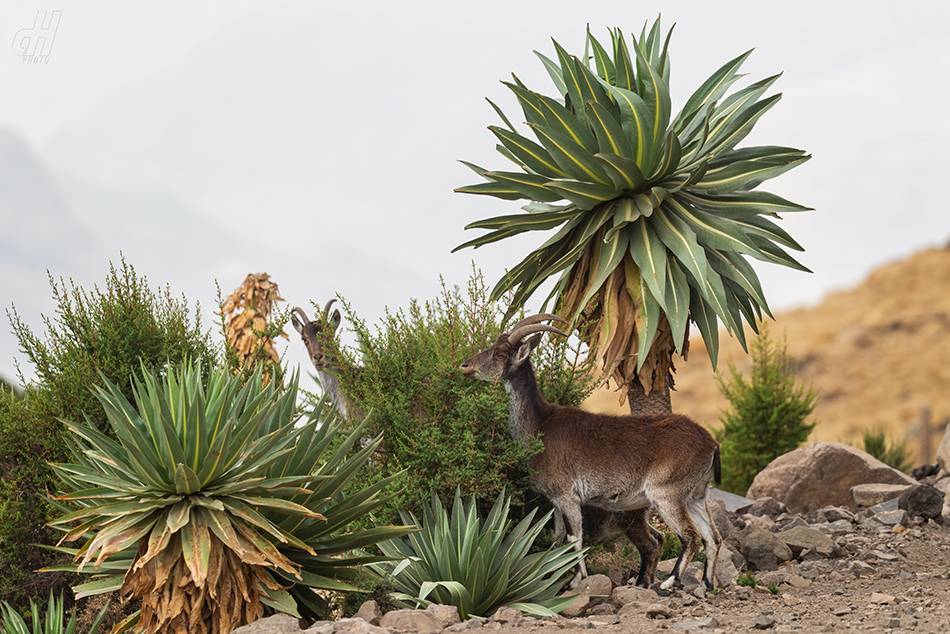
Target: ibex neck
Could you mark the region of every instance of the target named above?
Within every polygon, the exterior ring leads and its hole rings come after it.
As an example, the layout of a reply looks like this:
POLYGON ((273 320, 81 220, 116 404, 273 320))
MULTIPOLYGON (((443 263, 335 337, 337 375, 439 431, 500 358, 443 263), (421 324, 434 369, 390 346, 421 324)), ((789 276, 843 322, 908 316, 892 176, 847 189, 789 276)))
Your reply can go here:
POLYGON ((540 393, 535 375, 530 361, 526 361, 520 368, 511 372, 504 377, 505 387, 509 394, 510 402, 509 409, 511 430, 513 437, 524 440, 540 431, 539 423, 546 415, 551 406, 540 393))
POLYGON ((318 373, 321 385, 325 393, 336 406, 338 411, 344 415, 348 415, 346 404, 340 390, 339 379, 339 370, 334 365, 326 364, 323 370, 319 370, 318 373))

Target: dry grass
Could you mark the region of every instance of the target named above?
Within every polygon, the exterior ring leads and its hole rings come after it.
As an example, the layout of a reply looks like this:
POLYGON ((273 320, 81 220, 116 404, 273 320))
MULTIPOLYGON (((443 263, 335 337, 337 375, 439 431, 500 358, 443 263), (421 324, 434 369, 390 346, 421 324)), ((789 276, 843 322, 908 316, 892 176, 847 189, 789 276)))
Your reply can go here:
MULTIPOLYGON (((816 307, 777 314, 772 336, 787 335, 789 354, 797 360, 802 378, 813 385, 821 398, 814 414, 819 423, 809 440, 859 443, 862 429, 883 429, 890 439, 908 438, 908 447, 919 454, 921 407, 930 407, 932 425, 939 429, 933 434, 930 456, 916 455, 915 465, 933 462, 936 448, 950 414, 950 280, 950 249, 930 249, 877 269, 857 288, 832 294, 816 307)), ((679 359, 673 403, 674 410, 687 414, 711 428, 720 427, 719 412, 727 405, 717 388, 702 338, 691 339, 688 363, 679 359)), ((721 335, 720 368, 731 358, 741 371, 748 371, 751 361, 734 339, 721 335)), ((618 403, 617 394, 601 388, 583 406, 593 411, 628 413, 618 403)))

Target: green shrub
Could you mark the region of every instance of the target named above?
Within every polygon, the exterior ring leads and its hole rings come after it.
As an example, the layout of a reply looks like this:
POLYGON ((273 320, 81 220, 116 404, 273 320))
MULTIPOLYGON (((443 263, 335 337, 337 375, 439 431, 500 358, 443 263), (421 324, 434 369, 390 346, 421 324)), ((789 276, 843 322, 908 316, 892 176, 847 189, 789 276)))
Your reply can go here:
MULTIPOLYGON (((39 607, 30 599, 30 611, 33 627, 29 628, 23 618, 6 602, 0 603, 0 614, 2 614, 3 625, 2 634, 41 634, 74 634, 77 630, 77 622, 76 613, 74 608, 68 623, 65 619, 65 608, 62 596, 57 600, 51 593, 50 595, 44 622, 39 615, 39 607)), ((107 612, 108 604, 99 613, 85 634, 96 634, 102 624, 107 612)))
POLYGON ((531 552, 533 544, 554 511, 534 522, 536 508, 517 524, 509 518, 510 500, 502 490, 483 523, 473 498, 462 499, 457 489, 451 513, 444 509, 437 495, 433 494, 431 504, 424 504, 421 523, 411 514, 401 513, 403 523, 417 526, 418 532, 381 543, 380 547, 384 554, 398 561, 370 564, 371 568, 382 578, 391 578, 396 591, 393 598, 410 606, 423 608, 434 603, 456 606, 463 620, 473 616, 488 617, 502 606, 512 607, 532 616, 553 615, 571 603, 575 597, 559 598, 557 594, 565 583, 564 573, 572 569, 587 550, 575 551, 570 543, 541 552, 531 552))
MULTIPOLYGON (((49 280, 56 307, 56 318, 44 317, 47 338, 42 339, 21 320, 14 307, 8 314, 21 350, 34 368, 37 379, 27 386, 31 405, 42 417, 82 420, 84 415, 99 429, 106 429, 104 412, 89 387, 101 383, 101 375, 116 384, 128 398, 132 396, 131 376, 140 373, 143 366, 149 371, 176 365, 187 359, 200 359, 207 371, 219 364, 220 354, 211 341, 210 332, 202 330, 197 311, 193 324, 185 298, 175 299, 168 287, 155 293, 148 288, 147 278, 137 275, 134 268, 122 258, 120 270, 111 265, 104 289, 97 287, 90 293, 61 279, 58 284, 51 275, 49 280)), ((21 383, 27 384, 21 372, 21 383)))
POLYGON ((813 389, 800 385, 797 379, 795 365, 788 355, 785 341, 779 346, 771 341, 767 325, 763 324, 760 335, 751 342, 752 370, 748 380, 737 370, 734 363, 729 362, 729 378, 716 377, 719 389, 729 402, 729 408, 722 413, 723 428, 715 434, 722 445, 723 489, 739 494, 745 494, 756 474, 777 457, 800 446, 817 423, 805 422, 816 406, 817 396, 813 389))
MULTIPOLYGON (((59 419, 82 420, 86 417, 98 428, 104 429, 105 413, 90 388, 106 377, 131 398, 131 376, 144 368, 161 371, 188 358, 201 359, 207 369, 216 366, 219 357, 208 332, 203 332, 198 317, 192 320, 186 300, 173 298, 169 289, 152 292, 147 284, 123 258, 120 268, 111 267, 104 286, 89 293, 69 282, 49 280, 56 305, 55 317, 44 317, 45 338, 33 332, 12 307, 6 311, 22 352, 35 371, 36 379, 28 384, 18 366, 19 379, 26 387, 22 400, 14 400, 9 391, 0 390, 0 466, 3 470, 0 499, 0 597, 8 602, 21 614, 30 618, 28 598, 59 593, 73 581, 61 575, 34 575, 34 570, 58 561, 56 556, 33 545, 55 543, 54 534, 45 526, 50 510, 47 493, 57 490, 47 462, 61 462, 70 457, 59 419)), ((72 595, 66 594, 67 608, 72 605, 72 595)))
MULTIPOLYGON (((413 300, 407 311, 386 314, 373 333, 344 301, 344 308, 363 355, 358 359, 353 351, 345 349, 341 386, 363 412, 370 412, 371 437, 382 434, 383 443, 374 458, 375 468, 361 476, 374 481, 403 470, 407 472, 400 484, 405 489, 390 505, 380 510, 378 519, 385 522, 397 521, 400 508, 418 513, 422 492, 433 491, 447 500, 457 489, 478 499, 484 510, 504 488, 511 492, 514 503, 522 514, 539 501, 527 482, 527 460, 541 449, 539 441, 528 447, 512 437, 509 425, 508 396, 501 382, 493 385, 467 380, 459 370, 460 363, 493 343, 502 330, 502 310, 488 299, 482 276, 475 272, 469 282, 466 293, 444 286, 440 298, 423 304, 413 300), (351 368, 360 362, 361 370, 351 368)), ((561 341, 553 340, 538 348, 534 357, 541 391, 549 401, 576 406, 590 393, 594 382, 587 368, 579 362, 577 351, 561 341)))
MULTIPOLYGON (((43 418, 30 408, 27 401, 15 399, 10 393, 0 391, 0 471, 4 475, 0 480, 0 597, 27 619, 31 618, 30 602, 32 598, 61 593, 69 587, 70 578, 38 575, 33 571, 56 562, 56 554, 33 546, 38 543, 55 543, 55 532, 45 526, 53 508, 47 496, 47 491, 56 491, 56 485, 46 461, 61 459, 64 449, 58 421, 43 418)), ((72 595, 68 593, 68 606, 72 606, 72 595)))
POLYGON ((862 440, 863 450, 867 453, 888 465, 905 473, 909 473, 913 464, 913 459, 906 446, 906 437, 898 442, 888 443, 885 430, 879 429, 875 431, 865 429, 862 433, 862 440))

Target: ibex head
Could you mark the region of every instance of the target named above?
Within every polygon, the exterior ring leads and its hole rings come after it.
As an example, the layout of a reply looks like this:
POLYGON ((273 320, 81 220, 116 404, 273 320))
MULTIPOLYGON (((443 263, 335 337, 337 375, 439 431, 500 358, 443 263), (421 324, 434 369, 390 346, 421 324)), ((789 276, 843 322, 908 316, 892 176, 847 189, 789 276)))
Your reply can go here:
POLYGON ((553 332, 566 337, 567 334, 551 325, 539 323, 545 321, 557 321, 563 323, 568 322, 557 315, 545 313, 526 318, 514 325, 509 333, 502 333, 491 347, 475 355, 463 363, 459 368, 467 377, 487 381, 491 381, 499 377, 503 378, 523 365, 540 341, 542 332, 553 332), (526 339, 527 335, 535 335, 526 339))
POLYGON ((327 362, 326 348, 333 339, 335 333, 341 322, 341 315, 338 309, 334 310, 332 316, 329 315, 329 309, 336 300, 332 298, 325 306, 320 316, 312 323, 302 308, 296 307, 291 317, 291 321, 294 327, 300 335, 308 351, 314 367, 319 371, 325 370, 327 362))

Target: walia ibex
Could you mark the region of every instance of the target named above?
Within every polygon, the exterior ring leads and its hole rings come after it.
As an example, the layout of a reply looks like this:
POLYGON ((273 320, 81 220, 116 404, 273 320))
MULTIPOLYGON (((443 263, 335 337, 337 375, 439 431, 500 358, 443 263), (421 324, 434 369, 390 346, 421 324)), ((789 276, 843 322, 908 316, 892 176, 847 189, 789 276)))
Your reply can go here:
POLYGON ((330 299, 325 306, 321 314, 311 321, 303 309, 296 306, 291 316, 291 322, 301 337, 308 351, 311 361, 316 369, 321 386, 341 414, 348 416, 355 413, 353 405, 340 390, 340 378, 341 370, 338 364, 341 357, 340 352, 335 343, 335 334, 341 322, 341 315, 338 309, 334 310, 332 316, 328 312, 336 299, 330 299))
MULTIPOLYGON (((534 483, 564 517, 568 537, 579 551, 582 547, 582 505, 593 506, 612 513, 635 511, 632 540, 642 555, 637 585, 650 586, 661 551, 655 532, 646 522, 651 504, 680 540, 683 548, 670 577, 660 586, 665 589, 682 580, 687 567, 702 542, 707 552, 703 581, 712 590, 721 539, 707 509, 707 489, 713 478, 720 483, 720 447, 707 430, 681 414, 612 416, 549 403, 541 396, 529 357, 545 332, 568 335, 543 321, 567 322, 554 314, 539 314, 521 321, 508 332, 501 334, 492 346, 463 363, 461 369, 466 376, 487 381, 502 380, 510 396, 510 420, 512 435, 525 441, 534 436, 540 437, 544 449, 531 460, 534 483)), ((575 584, 588 573, 582 561, 574 580, 575 584)))

